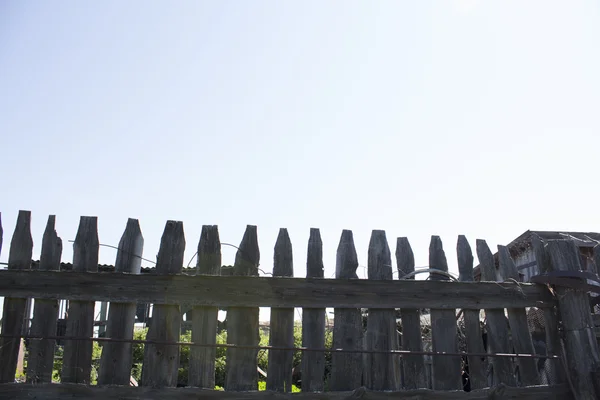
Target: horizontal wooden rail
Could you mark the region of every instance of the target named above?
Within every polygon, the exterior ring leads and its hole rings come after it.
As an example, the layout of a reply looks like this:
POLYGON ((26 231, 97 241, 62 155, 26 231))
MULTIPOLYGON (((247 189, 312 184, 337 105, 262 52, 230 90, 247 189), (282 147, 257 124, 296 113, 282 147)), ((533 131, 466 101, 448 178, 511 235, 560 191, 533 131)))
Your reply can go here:
POLYGON ((360 308, 388 308, 487 309, 554 306, 555 301, 548 289, 542 285, 518 283, 423 281, 299 278, 252 277, 248 276, 170 275, 72 272, 2 270, 0 274, 0 296, 16 298, 31 298, 106 301, 127 303, 178 304, 185 306, 255 307, 360 308))
POLYGON ((465 399, 470 400, 506 399, 539 400, 553 399, 558 400, 571 400, 573 397, 567 385, 549 386, 519 387, 507 387, 503 385, 490 389, 475 390, 470 392, 458 391, 434 391, 425 389, 396 392, 376 392, 360 388, 352 392, 297 393, 255 392, 236 392, 218 391, 194 388, 165 388, 159 389, 147 387, 107 386, 91 386, 72 384, 0 384, 0 398, 23 399, 42 398, 46 400, 59 400, 64 398, 100 400, 118 398, 154 400, 173 399, 217 399, 221 400, 240 399, 318 399, 324 400, 361 399, 377 400, 392 399, 453 400, 465 399))

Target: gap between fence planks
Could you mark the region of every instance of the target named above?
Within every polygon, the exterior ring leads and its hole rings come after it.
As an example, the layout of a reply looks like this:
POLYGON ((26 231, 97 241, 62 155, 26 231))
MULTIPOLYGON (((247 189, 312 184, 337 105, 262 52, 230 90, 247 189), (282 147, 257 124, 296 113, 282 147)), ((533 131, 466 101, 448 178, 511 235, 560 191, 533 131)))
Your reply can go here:
MULTIPOLYGON (((180 351, 179 346, 173 346, 154 344, 147 344, 144 348, 144 356, 141 381, 142 386, 159 387, 173 387, 177 385, 180 351)), ((185 241, 183 225, 182 221, 167 221, 161 240, 156 267, 157 273, 166 275, 180 273, 183 266, 183 260, 186 242, 185 241)), ((175 341, 179 340, 181 327, 181 313, 179 305, 173 305, 155 304, 153 309, 152 320, 147 333, 147 339, 152 340, 175 341)))
POLYGON ((401 399, 412 400, 479 400, 502 399, 537 400, 574 400, 567 385, 549 386, 523 387, 518 388, 501 386, 493 389, 485 389, 468 392, 460 391, 434 391, 425 389, 396 392, 373 392, 360 388, 353 391, 317 393, 283 393, 259 391, 247 392, 236 392, 218 391, 195 388, 164 388, 160 389, 140 387, 110 386, 91 386, 67 384, 0 384, 0 397, 18 400, 28 400, 34 398, 42 398, 46 400, 61 400, 65 398, 75 399, 100 400, 116 398, 132 400, 162 400, 211 399, 222 400, 245 399, 302 400, 306 399, 325 400, 348 400, 352 399, 375 400, 401 399))
MULTIPOLYGON (((266 388, 268 390, 280 392, 291 392, 292 386, 293 351, 289 350, 270 350, 268 354, 268 366, 266 388)), ((294 308, 271 308, 269 340, 270 346, 279 347, 293 347, 294 343, 294 308)), ((287 229, 281 228, 275 245, 274 253, 273 276, 289 277, 293 277, 293 254, 291 241, 287 229)))
MULTIPOLYGON (((363 342, 362 312, 360 308, 352 308, 348 309, 334 308, 333 347, 345 349, 363 349, 363 342)), ((361 385, 363 370, 363 356, 359 353, 333 353, 332 358, 331 376, 329 384, 329 390, 338 391, 351 390, 361 385)), ((353 279, 358 281, 356 270, 358 266, 358 260, 353 238, 352 230, 343 230, 338 247, 336 257, 336 278, 348 280, 353 279)))
MULTIPOLYGON (((4 338, 0 339, 0 383, 14 382, 16 372, 19 350, 21 340, 19 337, 23 332, 25 317, 27 306, 27 297, 23 298, 15 298, 5 297, 3 306, 2 333, 15 336, 14 338, 4 338)), ((8 270, 25 270, 30 269, 33 244, 30 227, 31 223, 31 211, 19 211, 19 212, 9 251, 8 270)))
MULTIPOLYGON (((220 275, 222 262, 220 238, 217 225, 203 225, 201 235, 198 246, 197 273, 203 275, 220 275)), ((190 352, 188 382, 190 386, 213 389, 215 385, 215 369, 216 347, 191 347, 190 352)), ((200 307, 192 308, 192 342, 207 344, 216 344, 218 306, 200 307)), ((202 296, 202 292, 198 292, 198 296, 202 296)))
MULTIPOLYGON (((467 352, 472 353, 485 353, 480 318, 480 310, 475 310, 463 309, 463 314, 466 340, 467 352)), ((459 235, 457 242, 457 255, 459 274, 459 280, 462 282, 471 282, 474 280, 473 273, 473 263, 474 259, 471 248, 468 241, 464 235, 459 235)), ((468 356, 468 377, 471 390, 488 387, 486 374, 488 367, 488 360, 479 356, 468 356)))
MULTIPOLYGON (((29 346, 29 356, 27 362, 26 380, 30 383, 50 383, 52 379, 52 373, 54 362, 54 354, 56 341, 53 339, 42 339, 38 340, 31 340, 29 346)), ((35 299, 34 306, 33 316, 30 331, 31 336, 38 336, 47 337, 56 335, 56 331, 58 315, 58 300, 39 299, 35 299)), ((55 215, 50 215, 43 235, 41 252, 39 270, 44 271, 58 271, 60 268, 60 264, 62 252, 62 240, 59 238, 55 229, 55 215)))
MULTIPOLYGON (((257 358, 258 350, 254 349, 245 349, 228 347, 226 354, 226 372, 225 389, 229 391, 241 391, 256 390, 258 386, 257 358)), ((227 343, 231 344, 257 346, 260 340, 259 333, 259 309, 255 307, 230 307, 227 311, 227 343)), ((248 225, 236 255, 234 266, 234 274, 240 276, 258 276, 258 268, 260 257, 256 226, 248 225)), ((219 291, 224 291, 228 296, 232 296, 236 291, 231 292, 221 287, 219 291)), ((242 291, 247 289, 237 289, 242 291)))
MULTIPOLYGON (((523 354, 535 354, 535 350, 533 344, 528 324, 526 310, 523 308, 508 308, 507 310, 513 346, 516 353, 523 354)), ((515 360, 519 368, 520 383, 524 386, 540 385, 540 379, 537 367, 537 360, 533 359, 524 359, 520 358, 515 360)), ((517 282, 519 281, 519 274, 509 252, 507 247, 499 245, 498 252, 500 275, 504 281, 511 279, 517 282)))
MULTIPOLYGON (((132 359, 132 353, 133 349, 131 343, 108 342, 103 346, 98 377, 98 384, 129 385, 131 373, 132 359)), ((144 240, 138 220, 129 218, 125 230, 120 240, 116 257, 115 270, 118 273, 141 274, 141 259, 143 252, 144 240)), ((135 321, 136 302, 122 303, 112 302, 110 306, 107 325, 106 337, 113 338, 132 339, 135 321)))
MULTIPOLYGON (((432 329, 432 346, 434 352, 457 352, 457 336, 456 313, 455 309, 444 310, 431 308, 430 312, 432 329)), ((462 389, 461 372, 461 361, 460 357, 449 357, 433 356, 432 361, 433 365, 432 374, 432 389, 437 390, 455 390, 462 389)), ((433 235, 431 239, 429 251, 429 260, 430 268, 448 272, 448 267, 446 258, 441 239, 440 237, 433 235)), ((430 272, 430 279, 435 281, 448 280, 447 276, 430 272)))
MULTIPOLYGON (((308 348, 325 348, 325 308, 304 308, 302 311, 302 346, 308 348)), ((321 352, 303 352, 301 360, 302 376, 301 385, 303 392, 324 392, 325 353, 321 352)), ((307 252, 307 278, 324 278, 323 253, 323 246, 319 229, 311 228, 310 233, 307 252)))
MULTIPOLYGON (((491 352, 498 353, 506 353, 510 352, 509 334, 509 326, 503 309, 486 309, 488 348, 491 352)), ((476 244, 476 249, 481 268, 481 280, 493 282, 497 281, 497 275, 494 258, 485 240, 477 239, 476 244)), ((494 385, 501 383, 511 386, 516 386, 513 363, 510 359, 495 357, 491 359, 491 364, 493 369, 494 385)))
MULTIPOLYGON (((414 351, 423 351, 423 347, 420 323, 420 309, 401 308, 402 338, 401 346, 403 350, 414 351)), ((402 373, 404 389, 418 389, 427 388, 427 378, 424 359, 423 355, 407 355, 402 358, 403 375, 402 373)), ((396 255, 398 274, 401 279, 415 270, 414 254, 407 238, 405 237, 397 238, 396 255)), ((414 281, 414 275, 408 278, 408 280, 414 281)))

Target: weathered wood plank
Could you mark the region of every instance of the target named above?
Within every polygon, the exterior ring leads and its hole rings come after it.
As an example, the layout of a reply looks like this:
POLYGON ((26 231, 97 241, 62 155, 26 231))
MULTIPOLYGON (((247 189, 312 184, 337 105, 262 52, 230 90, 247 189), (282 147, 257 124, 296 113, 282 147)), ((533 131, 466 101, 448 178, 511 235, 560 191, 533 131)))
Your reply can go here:
POLYGON ((567 385, 553 386, 521 387, 519 388, 502 386, 491 389, 477 390, 469 392, 459 391, 434 391, 425 389, 396 392, 381 392, 369 391, 362 388, 352 391, 316 393, 305 392, 299 393, 283 393, 259 391, 247 392, 237 392, 217 391, 193 388, 163 388, 159 389, 142 387, 110 386, 93 386, 66 384, 0 384, 0 397, 17 400, 29 400, 33 398, 47 400, 61 400, 65 398, 73 399, 100 400, 109 399, 152 400, 217 399, 221 400, 244 399, 265 399, 282 400, 286 399, 299 400, 307 399, 324 400, 344 400, 351 399, 378 400, 396 399, 417 400, 479 400, 502 399, 537 400, 573 400, 569 389, 567 385))
MULTIPOLYGON (((546 341, 545 342, 547 355, 557 355, 562 357, 563 351, 558 330, 559 323, 557 315, 557 307, 543 308, 546 341)), ((547 379, 550 384, 566 383, 566 374, 563 363, 556 359, 546 359, 544 369, 547 375, 547 379)), ((532 237, 532 244, 540 273, 548 272, 551 268, 549 255, 547 253, 543 243, 537 234, 532 237)))
MULTIPOLYGON (((363 349, 363 337, 362 316, 360 308, 346 309, 334 308, 333 347, 339 349, 363 349)), ((329 389, 335 391, 351 390, 360 386, 362 381, 363 365, 363 356, 359 353, 332 353, 332 368, 329 389)), ((343 229, 337 251, 336 260, 336 279, 358 279, 356 272, 358 265, 358 260, 355 248, 352 231, 343 229)))
MULTIPOLYGON (((14 382, 16 372, 19 350, 21 340, 18 336, 22 334, 27 307, 27 298, 15 298, 5 297, 3 307, 2 334, 6 335, 17 336, 12 338, 6 337, 0 338, 0 383, 14 382)), ((20 210, 18 216, 15 229, 12 238, 9 253, 8 266, 8 270, 23 270, 30 269, 33 244, 30 227, 31 221, 31 211, 20 210)))
MULTIPOLYGON (((173 387, 177 385, 180 352, 180 348, 176 345, 146 344, 144 350, 144 357, 142 369, 142 386, 159 387, 173 387)), ((169 220, 166 224, 161 240, 159 251, 157 256, 156 273, 164 275, 181 273, 186 243, 183 225, 182 221, 173 221, 169 220)), ((179 341, 181 326, 181 315, 180 306, 174 305, 155 304, 152 313, 152 320, 147 333, 147 340, 175 342, 179 341)))
MULTIPOLYGON (((128 385, 130 381, 132 362, 132 343, 107 342, 103 346, 98 377, 98 384, 105 384, 128 385)), ((143 252, 144 240, 138 220, 129 218, 125 230, 120 240, 116 257, 115 270, 120 273, 141 274, 141 259, 143 252)), ((136 303, 120 303, 112 302, 110 306, 106 332, 108 338, 132 339, 135 320, 136 303)))
MULTIPOLYGON (((84 217, 80 217, 80 223, 73 246, 73 270, 80 272, 86 271, 97 272, 98 268, 99 248, 99 243, 97 227, 97 217, 84 217)), ((64 347, 63 363, 61 381, 67 383, 81 383, 88 384, 90 380, 93 345, 92 341, 72 341, 66 340, 64 347)), ((66 336, 83 337, 92 337, 94 322, 94 301, 71 300, 69 304, 66 331, 66 336)))
MULTIPOLYGON (((399 357, 391 354, 366 354, 366 363, 364 371, 365 385, 368 389, 380 391, 397 390, 401 389, 400 370, 401 361, 399 357)), ((367 321, 366 350, 386 351, 399 349, 395 315, 395 309, 387 309, 369 308, 367 321)), ((373 280, 393 280, 391 254, 384 230, 373 230, 368 249, 368 279, 373 280)))
MULTIPOLYGON (((401 346, 403 350, 416 351, 423 351, 423 347, 420 323, 420 313, 419 309, 401 308, 400 312, 402 324, 402 341, 401 346)), ((418 389, 427 388, 427 378, 424 359, 423 355, 410 355, 402 358, 403 374, 403 385, 405 389, 418 389)), ((399 278, 414 281, 414 276, 407 278, 402 278, 415 271, 415 266, 414 255, 410 243, 406 237, 399 237, 397 240, 395 253, 399 278)))
MULTIPOLYGON (((488 346, 488 350, 493 353, 510 353, 509 330, 508 322, 505 316, 504 310, 494 309, 486 309, 488 346)), ((476 249, 481 268, 481 280, 492 282, 497 280, 497 274, 493 256, 485 240, 478 239, 476 243, 476 249)), ((501 357, 491 357, 491 363, 493 368, 494 384, 502 383, 512 386, 516 386, 513 363, 509 358, 501 357)))
MULTIPOLYGON (((457 335, 456 314, 456 310, 449 310, 431 309, 432 339, 433 352, 457 352, 457 335)), ((433 356, 432 360, 433 364, 433 368, 432 381, 434 390, 457 390, 462 389, 461 372, 461 359, 457 356, 433 356)), ((433 235, 431 239, 429 251, 429 262, 430 268, 448 272, 447 261, 440 236, 433 235)), ((448 280, 449 278, 443 275, 432 272, 429 278, 434 281, 448 280)))
MULTIPOLYGON (((258 349, 245 349, 228 347, 226 353, 226 374, 225 389, 229 391, 240 391, 257 390, 258 382, 257 361, 258 349)), ((227 312, 227 325, 228 329, 227 342, 231 344, 257 346, 260 340, 259 335, 259 309, 255 307, 230 307, 227 312)), ((240 276, 258 276, 258 267, 260 260, 260 254, 257 235, 257 227, 248 225, 236 255, 234 266, 234 274, 240 276)), ((235 294, 230 292, 229 296, 235 294)))
MULTIPOLYGON (((325 348, 325 308, 304 308, 302 312, 302 346, 308 348, 325 348)), ((302 379, 301 384, 303 392, 320 392, 324 391, 325 354, 320 352, 304 352, 301 359, 302 373, 302 379)), ((323 246, 319 229, 311 228, 308 244, 307 255, 307 278, 324 278, 323 252, 323 246)))
POLYGON ((306 278, 287 278, 236 276, 193 276, 184 274, 165 276, 150 274, 133 275, 125 274, 29 271, 14 271, 0 270, 0 296, 24 298, 30 297, 52 299, 85 300, 93 299, 98 301, 151 303, 156 304, 180 304, 184 306, 259 307, 299 307, 320 308, 324 307, 347 308, 370 307, 391 308, 488 309, 510 307, 552 307, 555 301, 547 288, 536 284, 460 282, 404 281, 382 281, 306 278), (204 296, 197 296, 200 291, 204 296))
MULTIPOLYGON (((292 384, 293 351, 289 350, 270 350, 268 354, 267 390, 281 392, 291 392, 292 384)), ((270 329, 269 342, 271 346, 278 347, 294 347, 294 308, 271 308, 270 329)), ((293 254, 291 241, 287 229, 281 227, 274 249, 274 259, 273 276, 289 277, 293 277, 293 254)))
MULTIPOLYGON (((480 321, 480 310, 474 310, 464 309, 463 314, 464 318, 467 352, 472 353, 485 353, 485 351, 480 321)), ((457 243, 457 254, 459 274, 459 280, 462 282, 473 282, 473 265, 474 259, 471 247, 468 241, 464 235, 459 235, 457 243)), ((486 359, 478 356, 468 356, 468 375, 471 390, 480 389, 484 388, 488 386, 486 373, 488 369, 488 364, 486 359)))
MULTIPOLYGON (((517 354, 535 354, 535 352, 528 324, 526 310, 523 308, 508 308, 507 310, 512 339, 512 344, 517 354)), ((520 383, 524 386, 532 386, 540 384, 540 378, 537 369, 537 360, 529 358, 517 358, 516 360, 519 370, 520 383)), ((509 252, 508 247, 499 245, 498 250, 499 264, 500 274, 503 280, 510 280, 519 281, 519 274, 509 252)))
MULTIPOLYGON (((589 308, 588 294, 583 290, 569 289, 558 286, 555 288, 558 299, 558 306, 564 330, 564 338, 568 370, 572 380, 576 398, 584 400, 589 399, 596 399, 597 395, 591 377, 596 367, 600 362, 600 356, 597 342, 594 331, 594 327, 589 308)), ((551 261, 550 266, 553 271, 581 271, 579 253, 573 241, 561 240, 547 242, 546 249, 551 261)))
MULTIPOLYGON (((37 340, 31 340, 29 347, 29 353, 26 376, 27 382, 32 383, 50 383, 52 379, 52 372, 53 366, 55 345, 56 341, 53 339, 41 339, 37 340)), ((58 316, 58 300, 36 299, 34 303, 34 309, 32 322, 30 330, 30 335, 35 336, 55 336, 58 316)), ((62 240, 59 238, 55 229, 55 216, 50 214, 43 236, 39 270, 46 271, 58 271, 60 268, 60 264, 62 252, 62 240)))
MULTIPOLYGON (((213 275, 221 275, 221 244, 217 225, 203 225, 198 247, 197 270, 198 274, 213 275)), ((188 386, 214 389, 215 383, 215 368, 216 348, 206 347, 191 347, 188 378, 188 386)), ((216 344, 218 307, 210 306, 208 307, 194 307, 192 311, 192 341, 205 344, 216 344)))

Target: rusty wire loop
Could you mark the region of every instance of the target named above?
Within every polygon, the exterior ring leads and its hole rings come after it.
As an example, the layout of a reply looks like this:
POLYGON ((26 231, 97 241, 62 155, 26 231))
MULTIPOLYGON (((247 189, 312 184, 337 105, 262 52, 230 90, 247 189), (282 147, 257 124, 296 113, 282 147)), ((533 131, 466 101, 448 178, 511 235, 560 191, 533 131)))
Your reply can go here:
POLYGON ((443 356, 463 356, 496 357, 532 358, 557 359, 560 357, 555 355, 520 354, 516 353, 480 353, 458 352, 440 352, 420 351, 398 350, 371 350, 349 349, 339 349, 292 347, 260 346, 225 344, 205 344, 190 342, 170 342, 166 341, 146 340, 90 337, 54 336, 16 335, 6 335, 0 334, 0 337, 17 339, 20 338, 34 340, 62 340, 85 341, 110 342, 179 346, 201 347, 220 348, 218 347, 245 349, 268 350, 280 350, 308 352, 351 353, 372 354, 389 354, 401 356, 420 355, 443 356))

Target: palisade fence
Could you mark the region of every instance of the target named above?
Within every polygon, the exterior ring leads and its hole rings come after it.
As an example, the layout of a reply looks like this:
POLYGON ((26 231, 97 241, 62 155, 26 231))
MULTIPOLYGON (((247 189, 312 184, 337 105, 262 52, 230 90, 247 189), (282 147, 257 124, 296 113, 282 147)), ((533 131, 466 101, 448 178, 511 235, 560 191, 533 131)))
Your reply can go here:
MULTIPOLYGON (((140 274, 143 240, 138 220, 130 219, 119 244, 114 273, 98 273, 99 242, 96 217, 82 217, 73 246, 73 271, 59 271, 63 243, 55 231, 55 217, 50 215, 43 237, 39 269, 32 270, 31 212, 20 210, 9 252, 8 269, 0 271, 0 296, 5 296, 0 343, 0 398, 37 399, 79 398, 176 399, 192 397, 225 399, 269 397, 273 398, 458 399, 596 399, 599 356, 586 289, 576 285, 521 284, 507 248, 499 246, 499 269, 485 240, 476 240, 476 250, 484 282, 473 282, 473 254, 465 236, 458 237, 457 249, 460 281, 451 280, 440 237, 432 236, 429 259, 430 280, 414 280, 414 256, 407 238, 398 238, 395 254, 400 278, 393 280, 392 256, 384 231, 373 230, 368 249, 368 279, 357 279, 358 260, 351 230, 343 230, 337 251, 336 279, 323 278, 322 243, 318 229, 311 229, 308 245, 306 278, 293 278, 292 245, 286 229, 281 229, 275 247, 273 277, 258 277, 259 252, 256 226, 248 226, 238 248, 232 276, 221 276, 221 246, 217 226, 203 226, 199 242, 196 275, 182 274, 185 240, 182 222, 168 221, 162 237, 154 274, 140 274), (136 303, 154 304, 153 316, 144 344, 141 386, 129 387, 132 362, 133 333, 136 303), (258 392, 257 356, 259 349, 259 307, 271 307, 270 338, 266 392, 258 392), (227 309, 226 379, 224 391, 214 390, 217 319, 218 308, 227 309), (69 300, 63 362, 59 383, 51 383, 59 300, 69 300), (542 354, 534 350, 526 310, 543 309, 546 349, 542 354), (110 301, 106 338, 93 338, 94 302, 110 301), (191 346, 188 387, 176 388, 181 346, 191 346), (21 337, 29 340, 25 383, 14 383, 21 337), (181 307, 192 307, 192 343, 180 343, 181 307), (292 386, 292 353, 301 350, 301 393, 289 393, 292 386), (97 385, 90 385, 93 340, 101 341, 102 349, 97 385), (293 348, 294 307, 302 307, 302 348, 293 348), (333 348, 325 348, 325 308, 334 308, 333 348), (420 315, 428 310, 431 321, 431 350, 424 347, 420 315), (27 299, 35 299, 31 327, 24 323, 27 299), (462 321, 467 351, 458 351, 458 318, 462 321), (325 354, 331 354, 331 373, 325 378, 325 354), (465 391, 463 382, 468 369, 469 391, 465 391), (485 311, 485 324, 480 324, 481 309, 485 311), (367 308, 367 323, 363 326, 363 311, 367 308), (400 326, 395 316, 399 309, 400 326)), ((542 272, 580 271, 580 263, 574 243, 564 240, 534 243, 542 272)))

